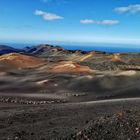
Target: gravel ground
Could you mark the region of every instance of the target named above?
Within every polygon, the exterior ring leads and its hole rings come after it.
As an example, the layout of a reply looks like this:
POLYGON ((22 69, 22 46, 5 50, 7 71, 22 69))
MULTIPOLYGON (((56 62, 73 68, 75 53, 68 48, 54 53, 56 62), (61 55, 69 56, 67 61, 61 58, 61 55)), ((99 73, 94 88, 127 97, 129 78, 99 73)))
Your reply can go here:
POLYGON ((0 104, 0 140, 88 140, 119 140, 117 139, 124 140, 139 139, 140 133, 139 135, 140 124, 139 126, 140 118, 140 100, 120 100, 122 101, 104 102, 97 102, 75 103, 49 104, 43 105, 35 105, 7 104, 0 104))
POLYGON ((117 140, 139 140, 140 138, 140 111, 138 110, 127 110, 123 112, 119 112, 111 116, 108 115, 100 118, 96 120, 93 120, 89 122, 87 122, 88 124, 80 131, 66 139, 75 140, 112 140, 110 139, 117 140))

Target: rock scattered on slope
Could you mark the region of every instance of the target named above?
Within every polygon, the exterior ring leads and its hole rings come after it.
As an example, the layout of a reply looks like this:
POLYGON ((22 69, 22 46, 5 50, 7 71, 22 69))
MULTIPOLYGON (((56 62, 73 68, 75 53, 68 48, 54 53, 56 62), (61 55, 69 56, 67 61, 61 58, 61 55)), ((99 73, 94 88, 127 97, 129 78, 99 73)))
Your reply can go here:
POLYGON ((118 140, 136 140, 140 139, 140 112, 138 111, 126 110, 128 111, 120 112, 111 116, 108 116, 102 117, 97 120, 93 120, 88 123, 81 131, 79 131, 73 135, 73 134, 68 138, 65 139, 76 140, 107 140, 111 139, 118 140))

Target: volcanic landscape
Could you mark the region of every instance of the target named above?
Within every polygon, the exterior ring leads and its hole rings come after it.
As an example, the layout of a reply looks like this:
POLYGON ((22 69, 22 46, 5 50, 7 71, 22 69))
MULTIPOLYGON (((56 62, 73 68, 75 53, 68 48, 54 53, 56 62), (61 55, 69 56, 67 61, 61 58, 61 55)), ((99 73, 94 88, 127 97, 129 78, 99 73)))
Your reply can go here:
POLYGON ((140 53, 111 53, 96 51, 67 50, 59 46, 54 46, 46 44, 45 45, 41 45, 29 47, 25 47, 24 49, 16 49, 9 46, 0 45, 0 140, 77 140, 136 140, 140 139, 140 61, 140 53))

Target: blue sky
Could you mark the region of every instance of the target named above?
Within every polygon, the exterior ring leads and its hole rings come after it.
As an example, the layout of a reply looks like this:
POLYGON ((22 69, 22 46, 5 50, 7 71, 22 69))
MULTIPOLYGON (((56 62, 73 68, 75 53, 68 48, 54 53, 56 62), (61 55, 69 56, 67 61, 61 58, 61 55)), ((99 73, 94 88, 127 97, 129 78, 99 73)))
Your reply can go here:
POLYGON ((61 42, 71 44, 78 43, 80 44, 85 43, 94 44, 99 43, 104 44, 108 43, 113 44, 133 44, 140 45, 140 0, 0 0, 0 42, 20 42, 24 43, 53 42, 61 42))

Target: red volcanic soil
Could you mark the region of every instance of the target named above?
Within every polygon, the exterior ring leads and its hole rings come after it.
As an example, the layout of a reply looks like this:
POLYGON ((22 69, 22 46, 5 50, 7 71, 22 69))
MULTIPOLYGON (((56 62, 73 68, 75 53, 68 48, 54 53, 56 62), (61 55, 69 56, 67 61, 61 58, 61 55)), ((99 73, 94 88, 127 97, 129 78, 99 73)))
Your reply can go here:
POLYGON ((39 58, 34 57, 21 54, 15 53, 12 53, 8 54, 0 56, 0 70, 8 68, 9 69, 25 68, 28 68, 37 66, 43 64, 45 64, 45 61, 39 58))
POLYGON ((72 61, 63 61, 59 62, 55 64, 51 67, 51 72, 58 73, 88 73, 92 71, 88 66, 83 66, 76 63, 72 61))
POLYGON ((114 61, 121 61, 120 55, 121 54, 117 53, 115 54, 114 54, 111 60, 114 61))

